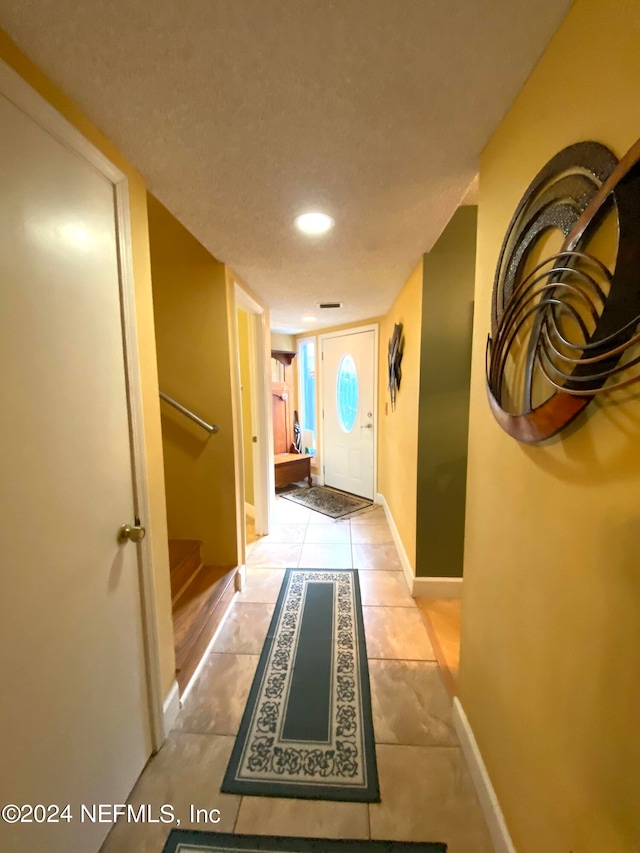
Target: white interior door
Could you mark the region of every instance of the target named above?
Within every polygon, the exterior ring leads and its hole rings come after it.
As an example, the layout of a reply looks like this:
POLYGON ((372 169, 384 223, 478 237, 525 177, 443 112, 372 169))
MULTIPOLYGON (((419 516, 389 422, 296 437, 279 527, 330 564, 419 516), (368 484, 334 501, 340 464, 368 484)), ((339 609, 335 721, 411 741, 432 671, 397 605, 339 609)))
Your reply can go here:
POLYGON ((90 853, 98 849, 111 826, 80 819, 80 804, 123 803, 152 751, 146 679, 137 545, 116 542, 120 525, 134 522, 132 464, 123 345, 114 185, 73 150, 60 142, 0 93, 0 520, 0 668, 3 698, 0 702, 0 803, 71 806, 58 822, 0 823, 0 849, 6 853, 37 849, 51 853, 90 853))
POLYGON ((376 369, 375 332, 371 330, 329 337, 322 340, 323 452, 324 484, 370 499, 374 498, 374 469, 376 438, 375 385, 376 369))

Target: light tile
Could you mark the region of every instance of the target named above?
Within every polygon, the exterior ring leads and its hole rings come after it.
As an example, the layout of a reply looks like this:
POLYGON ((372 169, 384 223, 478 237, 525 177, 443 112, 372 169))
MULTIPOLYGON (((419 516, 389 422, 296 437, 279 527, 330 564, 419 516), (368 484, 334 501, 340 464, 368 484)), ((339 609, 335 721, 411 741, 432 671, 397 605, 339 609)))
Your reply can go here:
POLYGON ((408 661, 369 660, 375 738, 377 743, 392 743, 421 746, 455 746, 459 744, 452 722, 452 702, 444 686, 436 663, 408 661))
POLYGON ((380 745, 376 749, 381 792, 381 803, 370 805, 371 838, 378 839, 443 842, 448 845, 448 853, 493 853, 494 849, 460 748, 380 745))
POLYGON ((236 833, 293 836, 321 837, 345 839, 369 838, 369 831, 367 805, 362 803, 286 799, 244 796, 242 801, 235 830, 236 833))
POLYGON ((281 568, 296 567, 300 555, 301 545, 297 544, 275 544, 259 541, 252 549, 247 559, 247 565, 257 567, 281 568))
POLYGON ((403 572, 393 571, 359 570, 359 576, 363 605, 376 605, 398 607, 416 607, 415 601, 409 593, 403 572))
POLYGON ((299 524, 306 524, 309 520, 310 510, 306 507, 293 501, 278 497, 270 519, 272 523, 299 524))
POLYGON ((350 526, 347 524, 309 524, 307 528, 304 543, 307 544, 348 544, 351 542, 350 533, 350 526))
POLYGON ((212 649, 212 653, 252 654, 259 655, 263 646, 275 605, 267 603, 252 603, 234 602, 215 642, 212 649))
MULTIPOLYGON (((175 817, 180 819, 180 829, 201 828, 189 821, 189 807, 192 803, 197 808, 220 809, 220 822, 212 828, 222 832, 232 832, 241 799, 238 795, 221 794, 219 790, 230 756, 234 741, 233 737, 172 732, 158 753, 150 761, 140 777, 128 801, 135 807, 148 803, 156 812, 161 804, 173 805, 175 817)), ((172 826, 161 824, 125 822, 121 818, 115 826, 101 849, 101 853, 160 853, 172 826)))
POLYGON ((386 521, 380 521, 380 522, 364 524, 356 524, 352 526, 351 533, 351 538, 353 543, 371 544, 378 545, 376 544, 392 543, 393 539, 391 531, 386 521))
POLYGON ((261 537, 259 541, 271 544, 277 543, 292 544, 303 542, 307 525, 306 523, 271 523, 269 534, 261 537))
POLYGON ((354 567, 358 568, 375 570, 398 571, 402 569, 395 545, 391 542, 390 543, 374 544, 353 544, 352 548, 354 567))
POLYGON ((198 679, 189 692, 184 706, 177 718, 174 729, 178 731, 204 734, 235 735, 237 734, 259 658, 258 655, 210 654, 204 664, 198 679))
POLYGON ((330 524, 349 525, 349 521, 348 518, 342 517, 335 519, 326 514, 311 510, 309 517, 309 524, 330 524))
POLYGON ((419 612, 411 608, 403 607, 377 607, 365 606, 363 612, 368 657, 404 660, 435 660, 435 653, 430 641, 423 621, 419 612))
POLYGON ((246 572, 246 581, 242 591, 236 596, 236 602, 276 603, 285 574, 285 570, 272 568, 261 569, 248 566, 246 572))
POLYGON ((351 516, 350 521, 352 525, 367 524, 372 524, 386 522, 386 516, 383 509, 379 505, 375 505, 372 509, 365 511, 353 516, 351 516))
POLYGON ((434 599, 419 597, 416 600, 418 607, 430 624, 434 639, 434 648, 441 667, 449 672, 455 686, 457 678, 460 654, 461 614, 461 599, 434 599))
POLYGON ((302 568, 323 568, 327 569, 340 568, 352 568, 351 548, 350 544, 335 545, 305 544, 302 548, 298 565, 302 568))

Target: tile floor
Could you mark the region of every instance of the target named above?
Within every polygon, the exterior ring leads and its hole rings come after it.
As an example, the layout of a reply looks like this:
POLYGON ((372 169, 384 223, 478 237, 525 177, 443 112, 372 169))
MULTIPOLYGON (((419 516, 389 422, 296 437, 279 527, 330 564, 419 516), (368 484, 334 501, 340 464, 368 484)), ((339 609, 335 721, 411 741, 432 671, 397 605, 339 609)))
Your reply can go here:
POLYGON ((456 694, 459 667, 460 651, 461 619, 461 601, 457 599, 435 599, 420 597, 415 600, 419 609, 425 617, 425 623, 446 685, 452 695, 456 694))
MULTIPOLYGON (((146 767, 129 799, 133 805, 172 803, 183 828, 196 827, 189 820, 189 806, 220 810, 221 822, 208 828, 241 833, 447 842, 449 853, 492 853, 493 849, 466 764, 453 727, 450 698, 444 686, 426 628, 413 598, 409 595, 383 511, 377 508, 348 520, 336 521, 280 498, 271 533, 252 544, 248 557, 247 584, 234 603, 165 745, 146 767), (381 803, 370 804, 296 800, 221 794, 219 790, 286 567, 332 568, 355 567, 359 569, 370 672, 381 803)), ((169 830, 168 826, 117 823, 102 848, 102 853, 160 853, 169 830)))

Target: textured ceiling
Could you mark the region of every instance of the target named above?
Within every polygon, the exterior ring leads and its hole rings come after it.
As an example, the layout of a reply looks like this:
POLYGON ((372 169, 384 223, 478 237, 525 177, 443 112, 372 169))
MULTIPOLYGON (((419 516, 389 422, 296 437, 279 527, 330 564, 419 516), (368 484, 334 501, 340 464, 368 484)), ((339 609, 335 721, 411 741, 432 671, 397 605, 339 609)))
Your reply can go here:
POLYGON ((180 0, 0 0, 0 24, 26 53, 81 106, 147 179, 149 188, 214 255, 231 265, 272 308, 272 328, 293 331, 384 314, 422 252, 431 248, 475 176, 480 152, 571 4, 567 0, 180 0), (333 214, 337 226, 328 236, 311 240, 292 230, 293 217, 311 207, 333 214), (318 314, 318 301, 343 301, 344 309, 318 314), (319 316, 316 324, 301 322, 304 313, 319 316))

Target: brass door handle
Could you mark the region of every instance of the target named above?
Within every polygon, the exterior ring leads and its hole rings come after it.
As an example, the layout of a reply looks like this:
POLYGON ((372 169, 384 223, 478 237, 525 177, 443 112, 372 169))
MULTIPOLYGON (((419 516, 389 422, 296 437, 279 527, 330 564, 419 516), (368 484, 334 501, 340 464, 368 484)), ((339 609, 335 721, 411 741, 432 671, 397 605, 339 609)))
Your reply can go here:
POLYGON ((146 533, 145 528, 139 525, 135 525, 123 524, 118 531, 117 539, 118 543, 123 544, 129 541, 136 543, 140 542, 145 537, 146 533))
POLYGON ((373 424, 370 423, 360 427, 362 429, 373 429, 373 424))

